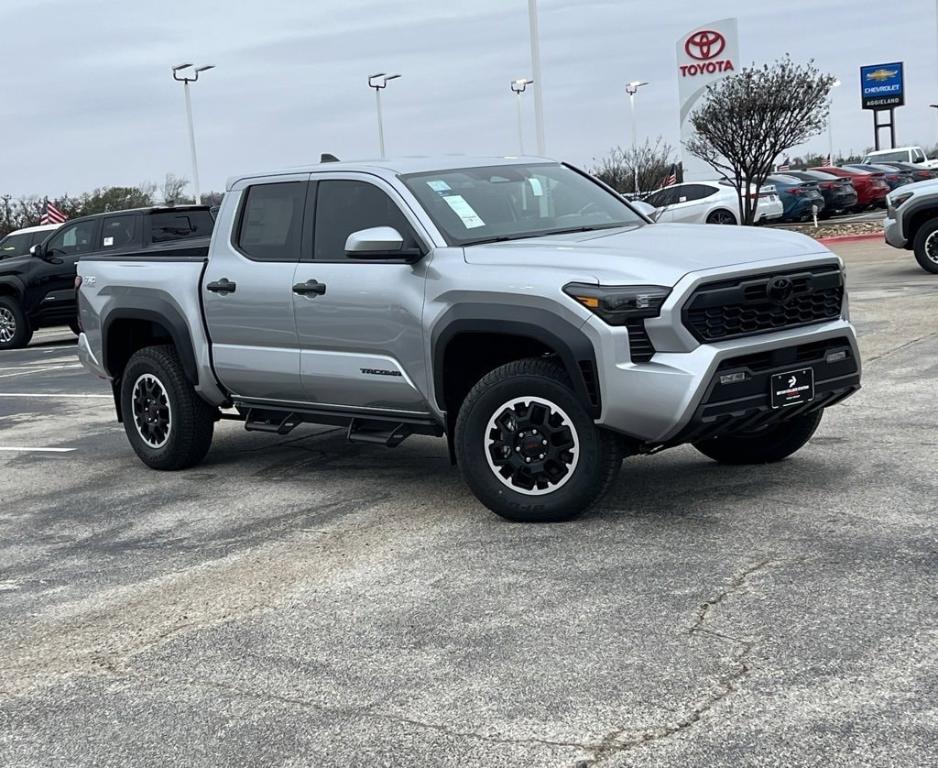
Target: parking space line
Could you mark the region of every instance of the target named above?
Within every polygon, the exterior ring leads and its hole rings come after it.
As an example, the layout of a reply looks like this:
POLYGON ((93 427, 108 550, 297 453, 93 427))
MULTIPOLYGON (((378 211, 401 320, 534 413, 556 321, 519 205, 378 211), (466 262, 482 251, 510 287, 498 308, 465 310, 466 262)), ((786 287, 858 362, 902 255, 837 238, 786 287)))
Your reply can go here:
POLYGON ((26 370, 21 370, 17 372, 0 374, 0 378, 8 378, 44 372, 68 369, 80 368, 83 366, 79 363, 71 364, 42 367, 32 367, 26 370))
POLYGON ((66 453, 75 451, 77 449, 71 448, 58 448, 36 447, 14 446, 4 447, 0 445, 0 452, 38 452, 61 453, 66 453))
POLYGON ((0 397, 11 398, 85 398, 113 400, 113 395, 93 394, 76 394, 54 393, 0 393, 0 397))

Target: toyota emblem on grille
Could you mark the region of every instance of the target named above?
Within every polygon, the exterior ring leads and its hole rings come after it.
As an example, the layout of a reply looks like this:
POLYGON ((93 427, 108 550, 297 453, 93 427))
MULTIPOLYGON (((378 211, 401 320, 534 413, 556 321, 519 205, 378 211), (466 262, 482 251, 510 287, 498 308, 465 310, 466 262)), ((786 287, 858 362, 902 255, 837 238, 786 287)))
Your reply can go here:
POLYGON ((769 280, 767 287, 767 293, 769 297, 779 303, 786 303, 791 297, 794 291, 794 286, 792 281, 786 277, 774 277, 769 280))

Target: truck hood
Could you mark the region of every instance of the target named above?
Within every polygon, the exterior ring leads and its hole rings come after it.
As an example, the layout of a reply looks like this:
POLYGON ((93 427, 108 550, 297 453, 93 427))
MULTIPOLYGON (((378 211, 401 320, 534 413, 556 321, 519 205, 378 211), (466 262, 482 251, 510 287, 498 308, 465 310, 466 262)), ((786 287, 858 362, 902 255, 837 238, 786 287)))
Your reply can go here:
POLYGON ((654 284, 674 286, 686 273, 763 261, 831 254, 826 248, 807 236, 780 230, 714 225, 654 224, 621 229, 548 236, 465 247, 466 262, 475 265, 554 268, 588 275, 603 284, 654 284))

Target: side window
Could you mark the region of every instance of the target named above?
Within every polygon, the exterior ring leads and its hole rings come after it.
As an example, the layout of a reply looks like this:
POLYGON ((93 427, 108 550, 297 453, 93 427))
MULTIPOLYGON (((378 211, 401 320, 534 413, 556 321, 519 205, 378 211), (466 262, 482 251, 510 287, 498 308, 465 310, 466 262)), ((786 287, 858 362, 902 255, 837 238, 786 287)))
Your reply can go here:
POLYGON ((644 198, 644 202, 648 203, 648 204, 657 208, 662 207, 666 205, 665 200, 668 194, 668 190, 661 190, 663 191, 656 192, 649 195, 644 198))
POLYGON ((672 196, 669 204, 678 204, 690 202, 691 200, 688 195, 691 185, 684 184, 671 188, 672 196))
POLYGON ((382 226, 389 226, 398 230, 404 238, 404 247, 414 247, 417 243, 413 230, 401 210, 386 193, 371 183, 351 180, 327 180, 319 182, 317 192, 313 259, 331 261, 346 259, 345 244, 349 235, 360 230, 382 226))
POLYGON ((280 182, 254 185, 247 188, 243 204, 236 246, 249 258, 262 261, 298 261, 307 188, 307 182, 280 182))
POLYGON ((26 254, 29 248, 31 237, 31 233, 22 233, 7 236, 0 243, 0 259, 8 257, 20 256, 26 254))
POLYGON ((94 238, 96 227, 96 220, 93 219, 62 227, 49 241, 47 250, 68 256, 91 252, 94 248, 94 238))
POLYGON ((108 217, 104 218, 102 223, 100 249, 105 250, 113 250, 130 248, 139 244, 138 224, 139 218, 135 215, 121 215, 123 216, 108 217))
POLYGON ((926 158, 922 150, 918 149, 913 151, 913 162, 920 163, 925 162, 926 158))
POLYGON ((214 226, 214 219, 209 211, 187 210, 167 211, 154 213, 150 216, 151 230, 151 243, 156 244, 191 238, 210 237, 214 226))

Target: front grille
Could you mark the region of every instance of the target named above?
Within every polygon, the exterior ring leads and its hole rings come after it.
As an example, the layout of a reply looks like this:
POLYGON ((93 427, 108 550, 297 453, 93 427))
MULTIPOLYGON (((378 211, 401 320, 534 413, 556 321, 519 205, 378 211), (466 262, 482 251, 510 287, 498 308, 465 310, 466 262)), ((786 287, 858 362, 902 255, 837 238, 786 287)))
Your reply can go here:
POLYGON ((829 266, 777 272, 706 284, 699 287, 684 305, 683 323, 700 342, 719 341, 770 332, 837 319, 841 315, 844 290, 842 274, 838 266, 829 266), (780 278, 789 283, 783 291, 775 287, 780 278))

